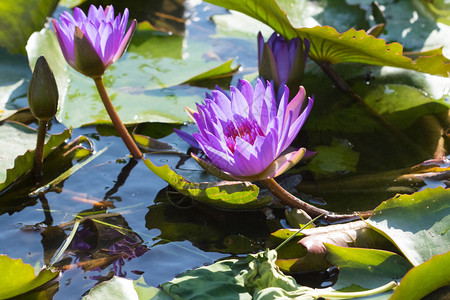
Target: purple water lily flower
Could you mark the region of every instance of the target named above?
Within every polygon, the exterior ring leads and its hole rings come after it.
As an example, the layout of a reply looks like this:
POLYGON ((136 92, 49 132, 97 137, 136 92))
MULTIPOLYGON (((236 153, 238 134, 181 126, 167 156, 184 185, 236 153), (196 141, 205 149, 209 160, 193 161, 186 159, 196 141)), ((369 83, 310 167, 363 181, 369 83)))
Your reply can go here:
POLYGON ((66 61, 75 69, 86 76, 93 77, 97 77, 102 76, 105 70, 122 56, 128 46, 132 36, 136 28, 136 20, 134 20, 125 35, 129 12, 126 8, 122 18, 120 13, 115 18, 113 6, 108 6, 104 9, 100 5, 98 9, 91 4, 87 17, 82 10, 77 7, 74 10, 73 16, 67 12, 62 13, 60 17, 60 23, 54 19, 52 20, 53 26, 66 61))
POLYGON ((266 80, 273 80, 276 91, 280 85, 285 84, 291 89, 291 92, 297 92, 302 80, 310 46, 308 39, 293 38, 287 42, 281 35, 276 32, 274 32, 266 43, 261 33, 259 33, 257 38, 258 44, 258 67, 261 78, 262 77, 266 80))
POLYGON ((199 133, 194 133, 193 137, 211 162, 199 158, 193 155, 200 165, 217 177, 227 180, 262 180, 275 177, 292 167, 301 159, 305 152, 304 148, 282 155, 283 151, 290 145, 303 125, 312 108, 313 99, 309 98, 306 107, 302 112, 302 107, 305 96, 305 89, 300 86, 298 94, 289 102, 289 88, 283 84, 280 88, 281 95, 279 105, 277 105, 275 92, 271 83, 267 81, 267 87, 259 78, 255 87, 245 80, 240 80, 238 87, 230 87, 230 97, 219 90, 213 90, 211 98, 205 99, 205 103, 196 105, 198 111, 192 114, 199 129, 199 133))

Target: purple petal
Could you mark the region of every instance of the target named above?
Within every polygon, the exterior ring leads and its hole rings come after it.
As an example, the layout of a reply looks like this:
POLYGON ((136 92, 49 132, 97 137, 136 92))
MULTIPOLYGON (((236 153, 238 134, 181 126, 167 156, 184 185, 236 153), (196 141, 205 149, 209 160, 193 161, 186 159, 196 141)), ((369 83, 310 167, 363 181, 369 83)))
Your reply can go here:
MULTIPOLYGON (((210 146, 204 137, 202 136, 198 133, 194 133, 193 136, 198 142, 200 146, 205 153, 212 162, 221 169, 228 171, 230 167, 230 166, 234 165, 234 160, 224 152, 210 146)), ((234 174, 236 173, 231 173, 234 174)))
POLYGON ((233 114, 239 115, 248 118, 248 117, 250 113, 250 109, 248 103, 246 99, 238 89, 234 87, 230 87, 231 95, 231 109, 233 114))
POLYGON ((123 39, 113 59, 113 62, 117 61, 123 54, 127 48, 131 40, 131 38, 135 30, 137 25, 137 21, 135 20, 134 19, 131 25, 123 39))
POLYGON ((290 101, 287 107, 286 114, 290 111, 293 111, 294 118, 298 118, 297 117, 300 113, 301 108, 302 108, 305 95, 306 92, 303 86, 300 86, 299 91, 295 97, 290 101))
POLYGON ((312 108, 314 100, 310 98, 308 98, 308 104, 306 108, 293 124, 290 126, 289 131, 289 136, 287 142, 289 146, 295 138, 305 122, 312 108))
POLYGON ((254 91, 252 85, 246 80, 241 79, 241 80, 238 81, 238 89, 239 89, 246 100, 249 106, 251 106, 253 101, 254 93, 254 91))
POLYGON ((175 128, 174 131, 178 136, 193 147, 195 148, 199 148, 200 150, 200 146, 197 141, 192 135, 181 130, 179 130, 175 128))

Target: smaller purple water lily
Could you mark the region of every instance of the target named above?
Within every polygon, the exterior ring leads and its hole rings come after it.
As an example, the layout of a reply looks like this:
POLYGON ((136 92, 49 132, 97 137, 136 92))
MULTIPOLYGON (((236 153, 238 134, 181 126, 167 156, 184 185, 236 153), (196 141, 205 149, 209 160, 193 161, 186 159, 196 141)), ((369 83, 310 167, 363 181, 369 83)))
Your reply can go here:
POLYGON ((128 46, 132 36, 136 28, 136 20, 134 20, 125 35, 129 14, 128 8, 124 10, 123 17, 120 14, 115 18, 113 6, 108 6, 104 9, 100 5, 98 9, 91 4, 87 17, 82 10, 77 7, 74 10, 73 16, 67 12, 62 13, 60 17, 60 23, 54 19, 52 20, 53 26, 66 61, 77 71, 89 77, 101 77, 108 67, 122 56, 128 46))
POLYGON ((309 51, 310 44, 307 39, 294 38, 288 41, 285 40, 281 35, 276 32, 274 32, 265 44, 262 33, 259 33, 257 38, 258 42, 258 67, 260 76, 267 80, 273 80, 276 91, 282 84, 286 84, 291 90, 293 94, 297 92, 302 80, 309 51))
POLYGON ((250 181, 263 180, 276 177, 296 164, 303 156, 306 150, 304 148, 282 155, 283 151, 290 145, 302 127, 312 108, 313 99, 309 98, 306 107, 302 112, 302 107, 305 96, 305 89, 300 86, 298 94, 289 102, 289 88, 283 84, 280 88, 281 97, 278 107, 275 92, 271 83, 267 81, 267 87, 259 78, 255 87, 245 80, 240 80, 238 87, 230 87, 231 96, 229 97, 220 90, 213 90, 211 98, 205 99, 205 103, 196 105, 198 111, 192 114, 199 129, 198 133, 193 134, 194 142, 187 134, 178 134, 189 143, 194 145, 198 144, 207 156, 211 162, 205 160, 193 155, 193 156, 202 167, 217 177, 226 180, 243 180, 250 181))

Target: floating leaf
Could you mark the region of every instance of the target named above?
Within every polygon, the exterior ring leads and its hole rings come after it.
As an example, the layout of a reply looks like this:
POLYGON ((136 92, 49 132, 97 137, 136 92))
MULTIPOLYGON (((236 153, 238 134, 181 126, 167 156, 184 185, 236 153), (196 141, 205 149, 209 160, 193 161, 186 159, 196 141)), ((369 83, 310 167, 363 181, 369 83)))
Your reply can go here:
POLYGON ((136 291, 134 287, 133 281, 125 278, 114 276, 113 278, 107 281, 103 282, 99 284, 90 291, 88 295, 87 295, 82 298, 83 300, 118 299, 126 299, 135 300, 139 299, 138 293, 136 291))
POLYGON ((149 159, 145 159, 144 161, 148 168, 161 178, 167 182, 180 193, 186 196, 192 197, 194 199, 213 206, 232 209, 242 208, 240 209, 251 208, 258 208, 266 206, 271 202, 271 197, 258 198, 259 190, 257 186, 247 182, 231 182, 227 181, 215 182, 208 182, 194 183, 188 181, 170 169, 168 165, 165 165, 158 167, 152 163, 149 159))
POLYGON ((445 253, 445 254, 433 256, 431 259, 415 267, 408 272, 402 280, 399 287, 396 290, 390 299, 392 300, 411 299, 421 299, 425 296, 441 287, 448 286, 450 285, 450 270, 448 267, 450 264, 450 252, 445 253))
POLYGON ((29 37, 33 32, 42 28, 48 16, 51 16, 57 5, 58 0, 4 0, 0 2, 0 47, 5 47, 12 53, 25 53, 24 48, 29 37))
POLYGON ((387 251, 371 249, 351 248, 340 247, 329 244, 325 244, 328 251, 327 260, 334 265, 339 267, 339 271, 338 280, 335 285, 327 290, 336 290, 350 292, 376 288, 385 284, 391 281, 398 281, 413 267, 405 258, 397 254, 387 251))
POLYGON ((23 263, 21 259, 12 259, 5 255, 0 255, 0 280, 2 287, 0 290, 0 299, 7 299, 19 296, 43 286, 56 278, 59 274, 58 272, 54 272, 48 269, 44 269, 40 271, 38 277, 35 276, 34 269, 31 265, 23 263))
MULTIPOLYGON (((0 145, 0 152, 2 155, 0 158, 0 191, 4 189, 18 178, 30 170, 33 166, 34 150, 29 150, 35 148, 37 133, 33 129, 17 123, 7 122, 0 126, 0 138, 2 142, 0 145)), ((63 133, 50 136, 47 141, 44 148, 44 158, 52 151, 63 143, 71 134, 71 130, 65 130, 63 133)))
POLYGON ((352 145, 348 141, 342 140, 333 140, 330 146, 319 146, 313 149, 317 153, 307 165, 297 169, 299 171, 307 169, 313 172, 317 176, 315 178, 328 176, 343 172, 355 172, 359 159, 359 153, 352 150, 352 145))
POLYGON ((384 202, 374 210, 373 216, 368 220, 368 224, 374 229, 384 235, 396 245, 415 267, 416 266, 428 260, 433 256, 447 252, 450 248, 450 237, 449 233, 450 215, 450 190, 439 187, 432 189, 428 188, 420 192, 410 195, 399 195, 384 202))
POLYGON ((5 48, 0 48, 0 70, 1 68, 0 77, 0 122, 12 115, 19 109, 28 105, 26 97, 28 86, 28 81, 31 77, 31 73, 25 56, 17 54, 13 55, 8 53, 5 48), (14 101, 20 98, 21 101, 14 101))
MULTIPOLYGON (((177 299, 258 299, 254 293, 270 287, 277 287, 287 291, 296 291, 301 289, 296 283, 294 279, 281 273, 275 264, 276 256, 276 252, 268 250, 267 251, 249 255, 244 259, 230 259, 217 262, 212 265, 185 272, 178 277, 169 282, 162 284, 163 290, 177 299)), ((307 291, 312 289, 306 288, 302 289, 307 291)))
MULTIPOLYGON (((382 248, 388 246, 387 241, 380 235, 374 231, 363 221, 357 221, 345 224, 340 224, 308 229, 304 229, 299 236, 302 239, 297 239, 297 243, 289 243, 279 250, 277 264, 281 269, 290 272, 299 272, 323 270, 329 267, 330 265, 326 258, 328 252, 325 243, 331 244, 342 247, 382 248)), ((285 239, 297 231, 292 229, 284 229, 271 234, 275 237, 285 239)))

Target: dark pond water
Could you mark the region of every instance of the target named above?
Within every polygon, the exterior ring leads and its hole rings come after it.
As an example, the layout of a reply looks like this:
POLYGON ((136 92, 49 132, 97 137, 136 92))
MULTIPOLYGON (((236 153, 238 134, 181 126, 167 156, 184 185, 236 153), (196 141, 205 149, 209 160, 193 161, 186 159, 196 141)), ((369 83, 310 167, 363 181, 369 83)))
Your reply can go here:
MULTIPOLYGON (((119 138, 109 134, 109 128, 89 126, 75 129, 72 136, 85 135, 92 140, 96 151, 108 147, 105 152, 83 168, 72 175, 56 190, 45 194, 50 209, 46 215, 39 200, 22 197, 15 200, 18 206, 0 215, 0 252, 14 258, 22 258, 24 262, 32 265, 48 263, 72 229, 72 221, 77 214, 90 212, 109 213, 100 219, 103 223, 86 222, 80 226, 75 240, 56 266, 64 269, 54 299, 69 299, 77 298, 94 286, 99 280, 106 279, 114 274, 136 280, 142 276, 149 285, 157 286, 187 270, 212 263, 218 259, 263 250, 270 233, 287 226, 283 209, 232 212, 220 210, 186 200, 178 201, 179 196, 170 191, 165 182, 151 172, 141 161, 136 163, 127 157, 128 151, 119 138), (126 249, 127 256, 111 258, 119 249, 126 249), (51 214, 52 224, 34 226, 44 221, 51 214), (105 223, 128 229, 117 230, 105 223), (93 204, 100 201, 103 205, 93 204)), ((188 39, 210 39, 214 46, 214 54, 224 60, 235 57, 241 66, 241 73, 221 83, 226 85, 256 72, 256 38, 210 38, 216 31, 210 19, 211 15, 227 13, 224 9, 207 4, 189 0, 182 9, 167 12, 187 21, 160 25, 175 33, 184 33, 188 39)), ((319 136, 307 128, 296 141, 298 145, 319 145, 337 139, 353 146, 353 150, 361 153, 358 172, 362 175, 416 165, 431 156, 420 156, 403 145, 391 146, 379 132, 344 137, 336 133, 319 136)), ((304 172, 304 197, 331 210, 342 211, 372 209, 382 201, 392 196, 397 190, 386 191, 392 182, 387 182, 363 193, 352 186, 352 193, 343 193, 343 185, 322 188, 310 180, 310 172, 304 172)), ((167 164, 190 179, 208 178, 192 159, 184 160, 185 156, 176 154, 146 154, 157 165, 167 164)), ((162 138, 160 132, 172 132, 172 125, 146 124, 145 132, 159 132, 153 137, 162 138)), ((170 143, 183 152, 188 151, 188 145, 172 134, 162 140, 170 143)), ((294 189, 300 180, 299 175, 280 177, 283 185, 294 189)), ((311 64, 309 71, 310 76, 305 85, 317 80, 319 71, 311 64)), ((310 284, 319 286, 323 280, 329 280, 322 274, 315 274, 310 284)), ((325 107, 330 99, 325 99, 322 104, 317 104, 318 116, 324 112, 319 107, 325 107)), ((54 122, 51 132, 61 132, 63 126, 54 122)), ((313 91, 320 102, 323 92, 317 86, 313 91)), ((341 172, 336 178, 345 178, 347 172, 341 172)), ((332 85, 321 77, 322 84, 332 85)), ((410 191, 417 190, 416 186, 409 186, 410 191)), ((198 101, 202 100, 203 95, 198 95, 198 101)), ((161 20, 154 19, 156 25, 161 20)))

